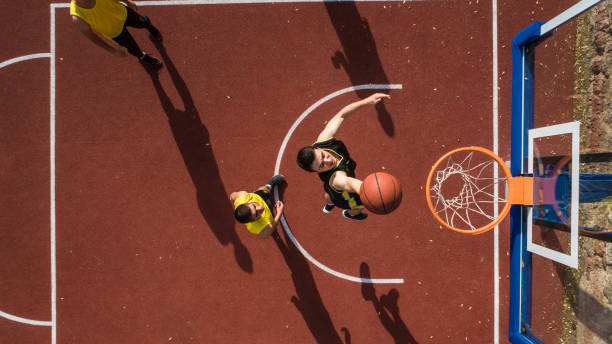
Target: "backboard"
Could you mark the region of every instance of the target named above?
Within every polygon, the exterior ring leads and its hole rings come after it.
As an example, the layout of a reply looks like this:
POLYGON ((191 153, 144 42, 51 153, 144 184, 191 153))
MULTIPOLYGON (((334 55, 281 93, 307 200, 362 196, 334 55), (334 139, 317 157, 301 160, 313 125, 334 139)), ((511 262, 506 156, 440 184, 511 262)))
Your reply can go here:
MULTIPOLYGON (((512 176, 534 176, 534 206, 513 206, 510 212, 510 266, 510 301, 509 338, 514 343, 558 342, 565 332, 564 313, 567 307, 573 272, 579 265, 579 234, 595 233, 609 237, 610 225, 607 221, 588 222, 600 212, 612 209, 611 141, 607 130, 599 125, 597 116, 602 110, 598 100, 597 68, 593 63, 599 50, 592 36, 597 24, 596 6, 600 0, 583 0, 547 22, 535 22, 516 35, 513 40, 513 59, 511 165, 512 176)), ((566 328, 576 328, 575 322, 566 328)))

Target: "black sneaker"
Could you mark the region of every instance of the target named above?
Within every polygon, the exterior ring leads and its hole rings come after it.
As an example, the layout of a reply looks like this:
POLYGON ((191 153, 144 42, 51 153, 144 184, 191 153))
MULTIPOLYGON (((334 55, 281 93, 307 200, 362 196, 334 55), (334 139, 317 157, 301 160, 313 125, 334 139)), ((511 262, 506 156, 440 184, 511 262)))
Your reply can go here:
POLYGON ((325 214, 330 214, 331 212, 335 207, 335 205, 333 204, 329 204, 327 203, 322 210, 325 214))
POLYGON ((283 175, 279 174, 271 178, 266 184, 267 186, 268 184, 271 188, 272 187, 276 185, 279 185, 284 182, 285 179, 283 175))
POLYGON ((162 61, 161 61, 155 57, 143 52, 143 54, 140 58, 140 61, 143 63, 156 68, 161 68, 163 64, 162 61))
POLYGON ((352 215, 350 214, 348 209, 342 212, 343 217, 357 221, 361 221, 365 220, 368 216, 368 214, 362 212, 356 215, 352 215))

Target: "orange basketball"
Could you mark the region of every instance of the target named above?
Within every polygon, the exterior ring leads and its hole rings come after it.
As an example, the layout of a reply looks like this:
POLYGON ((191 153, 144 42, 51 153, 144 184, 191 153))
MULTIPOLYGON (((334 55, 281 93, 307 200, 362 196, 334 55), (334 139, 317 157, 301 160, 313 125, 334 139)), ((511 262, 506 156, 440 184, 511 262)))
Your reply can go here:
POLYGON ((402 197, 402 192, 400 184, 396 178, 388 173, 380 172, 376 172, 369 175, 364 179, 360 189, 360 198, 364 206, 373 213, 378 214, 387 214, 393 211, 400 205, 402 197))

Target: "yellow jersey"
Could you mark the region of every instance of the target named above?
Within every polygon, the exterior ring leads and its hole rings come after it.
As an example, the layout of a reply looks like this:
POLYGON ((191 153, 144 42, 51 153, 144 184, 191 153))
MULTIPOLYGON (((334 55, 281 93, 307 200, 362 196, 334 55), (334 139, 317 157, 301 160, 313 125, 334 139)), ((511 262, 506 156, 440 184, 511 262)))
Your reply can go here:
POLYGON ((251 222, 245 223, 248 231, 254 234, 258 234, 268 225, 272 224, 274 221, 274 217, 270 209, 262 197, 254 193, 248 193, 244 195, 237 198, 234 202, 234 209, 243 204, 253 202, 264 206, 264 210, 261 217, 255 221, 251 222))
POLYGON ((113 0, 96 0, 94 8, 87 9, 77 6, 74 0, 72 0, 70 7, 70 15, 79 17, 89 24, 92 28, 107 38, 111 40, 116 37, 122 32, 127 16, 127 11, 126 7, 117 1, 113 0))

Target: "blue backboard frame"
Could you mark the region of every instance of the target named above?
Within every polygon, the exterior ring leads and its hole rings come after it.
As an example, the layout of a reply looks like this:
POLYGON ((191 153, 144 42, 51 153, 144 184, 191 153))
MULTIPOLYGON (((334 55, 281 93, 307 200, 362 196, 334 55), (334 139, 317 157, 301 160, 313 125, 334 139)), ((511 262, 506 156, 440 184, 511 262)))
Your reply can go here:
MULTIPOLYGON (((554 18, 547 22, 541 21, 533 23, 517 34, 512 40, 512 61, 513 67, 512 78, 511 161, 510 169, 513 177, 526 173, 527 169, 525 162, 528 157, 528 131, 534 127, 534 48, 553 34, 555 28, 560 26, 596 5, 603 0, 583 0, 554 18)), ((532 255, 527 249, 527 223, 526 208, 519 205, 513 205, 510 211, 510 274, 509 340, 513 343, 543 343, 531 332, 532 308, 532 255)))

